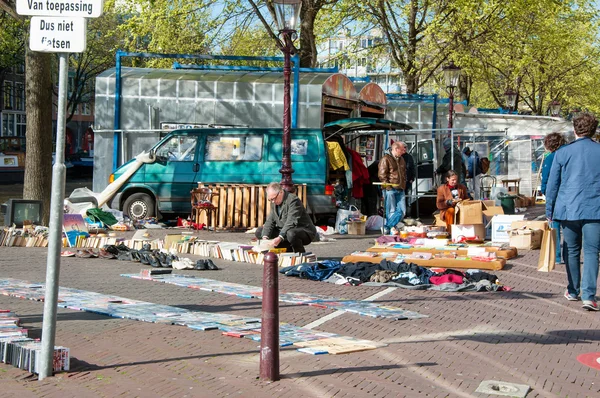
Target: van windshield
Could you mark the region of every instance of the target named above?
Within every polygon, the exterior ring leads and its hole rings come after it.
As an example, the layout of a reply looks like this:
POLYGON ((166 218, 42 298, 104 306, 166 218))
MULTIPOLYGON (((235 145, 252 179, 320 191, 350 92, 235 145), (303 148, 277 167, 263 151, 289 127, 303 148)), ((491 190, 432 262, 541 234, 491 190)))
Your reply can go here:
POLYGON ((195 161, 197 142, 197 137, 191 136, 173 136, 162 144, 156 151, 156 157, 170 161, 195 161))

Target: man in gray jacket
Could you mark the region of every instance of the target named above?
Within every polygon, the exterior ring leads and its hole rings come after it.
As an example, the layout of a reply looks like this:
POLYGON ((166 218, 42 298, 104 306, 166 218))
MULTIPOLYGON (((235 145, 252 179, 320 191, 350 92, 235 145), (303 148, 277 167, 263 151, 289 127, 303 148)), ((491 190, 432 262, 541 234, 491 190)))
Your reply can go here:
POLYGON ((583 302, 583 308, 592 311, 600 311, 596 299, 597 281, 599 270, 600 230, 600 144, 591 139, 596 132, 598 122, 590 113, 583 113, 574 119, 573 123, 576 140, 558 149, 555 153, 546 188, 546 215, 549 221, 559 221, 563 229, 564 246, 563 259, 566 264, 568 283, 564 296, 568 301, 578 301, 580 295, 583 302), (580 265, 582 244, 584 254, 583 273, 581 273, 580 265))
POLYGON ((270 243, 273 247, 290 249, 294 252, 299 253, 305 253, 305 246, 318 239, 318 235, 315 227, 311 219, 299 198, 295 195, 284 190, 279 183, 270 183, 267 187, 267 198, 271 205, 271 209, 268 217, 263 226, 258 228, 255 234, 257 238, 270 243))

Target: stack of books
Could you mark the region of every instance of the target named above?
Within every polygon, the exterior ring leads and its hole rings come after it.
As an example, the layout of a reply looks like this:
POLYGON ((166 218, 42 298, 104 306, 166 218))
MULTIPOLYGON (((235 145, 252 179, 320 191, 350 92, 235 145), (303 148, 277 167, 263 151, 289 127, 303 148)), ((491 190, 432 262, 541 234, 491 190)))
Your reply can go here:
MULTIPOLYGON (((41 354, 42 346, 40 341, 28 338, 28 331, 20 326, 20 319, 15 314, 8 310, 0 310, 0 360, 7 364, 11 364, 16 367, 38 375, 41 367, 41 354)), ((70 355, 68 347, 54 346, 53 368, 53 372, 68 371, 70 366, 70 355)))
POLYGON ((188 253, 201 255, 231 261, 252 263, 253 264, 263 264, 265 255, 269 252, 273 252, 278 254, 279 265, 281 267, 317 261, 316 255, 309 253, 286 253, 285 249, 246 245, 233 242, 224 242, 202 241, 197 243, 198 252, 190 251, 180 251, 179 249, 187 250, 187 247, 174 244, 179 253, 188 253))
POLYGON ((0 246, 15 247, 48 247, 47 229, 43 228, 36 231, 29 231, 14 227, 4 227, 0 232, 0 246))

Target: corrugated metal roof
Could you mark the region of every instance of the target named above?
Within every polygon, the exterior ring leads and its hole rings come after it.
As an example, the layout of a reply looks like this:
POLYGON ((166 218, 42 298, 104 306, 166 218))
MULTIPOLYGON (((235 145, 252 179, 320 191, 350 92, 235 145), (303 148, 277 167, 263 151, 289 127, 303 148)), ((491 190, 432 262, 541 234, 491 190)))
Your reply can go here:
MULTIPOLYGON (((249 72, 239 71, 226 71, 218 70, 214 71, 200 70, 163 69, 122 67, 121 70, 121 77, 131 79, 139 78, 144 79, 180 80, 199 81, 211 81, 234 82, 272 84, 283 84, 283 73, 269 71, 261 72, 253 71, 249 72)), ((299 74, 301 85, 316 85, 321 86, 334 73, 320 73, 311 72, 299 74)), ((110 68, 99 74, 98 77, 110 77, 114 78, 116 74, 116 68, 110 68)))

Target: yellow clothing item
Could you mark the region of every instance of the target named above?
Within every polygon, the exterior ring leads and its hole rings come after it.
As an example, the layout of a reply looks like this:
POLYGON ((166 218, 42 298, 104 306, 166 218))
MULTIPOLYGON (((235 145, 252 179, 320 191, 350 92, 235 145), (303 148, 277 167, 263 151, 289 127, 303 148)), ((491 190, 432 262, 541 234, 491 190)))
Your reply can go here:
POLYGON ((350 166, 348 165, 347 160, 341 147, 338 142, 327 142, 329 158, 330 163, 333 170, 336 170, 343 167, 345 171, 350 170, 350 166))

